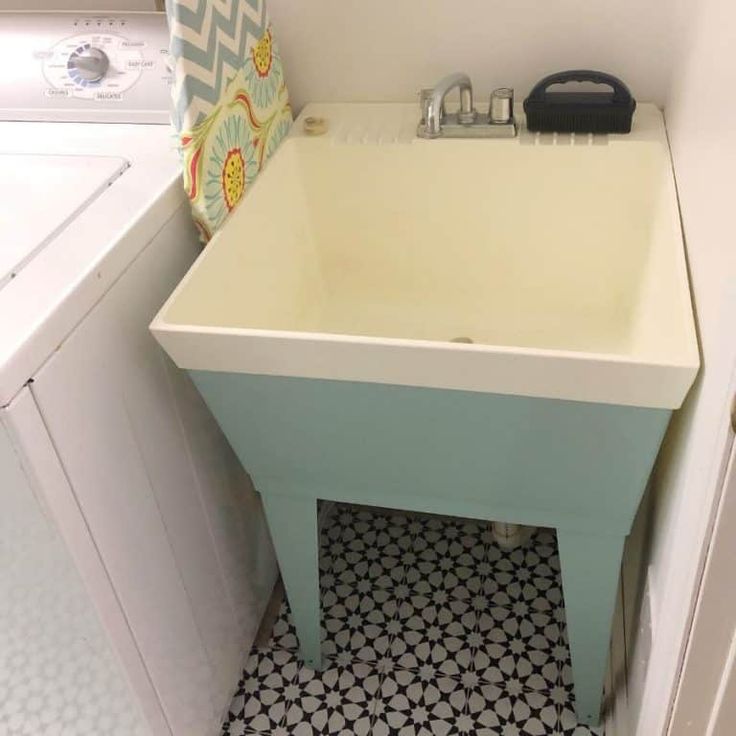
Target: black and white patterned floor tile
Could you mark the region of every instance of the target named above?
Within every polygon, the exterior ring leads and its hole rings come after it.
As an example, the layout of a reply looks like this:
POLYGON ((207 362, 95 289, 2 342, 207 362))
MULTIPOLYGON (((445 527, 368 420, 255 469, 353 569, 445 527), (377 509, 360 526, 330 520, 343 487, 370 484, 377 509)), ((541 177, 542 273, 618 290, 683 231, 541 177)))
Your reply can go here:
POLYGON ((297 656, 298 642, 287 603, 283 604, 268 645, 252 652, 223 728, 223 736, 258 734, 278 736, 463 736, 592 736, 599 732, 576 724, 569 657, 566 637, 559 562, 554 532, 540 529, 526 547, 506 552, 494 543, 487 525, 477 522, 338 506, 329 515, 321 533, 320 563, 325 670, 317 673, 301 665, 297 656))

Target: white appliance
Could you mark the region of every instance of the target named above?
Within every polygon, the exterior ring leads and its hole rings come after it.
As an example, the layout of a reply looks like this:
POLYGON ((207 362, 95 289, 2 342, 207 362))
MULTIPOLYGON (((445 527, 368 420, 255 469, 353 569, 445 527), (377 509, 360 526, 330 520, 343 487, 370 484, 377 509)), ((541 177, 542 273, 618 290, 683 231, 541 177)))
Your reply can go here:
POLYGON ((276 576, 276 565, 256 493, 188 378, 170 363, 148 332, 148 323, 200 251, 181 185, 174 134, 167 124, 169 102, 168 35, 163 14, 0 13, 0 494, 0 692, 0 733, 41 735, 47 733, 194 736, 217 734, 276 576))

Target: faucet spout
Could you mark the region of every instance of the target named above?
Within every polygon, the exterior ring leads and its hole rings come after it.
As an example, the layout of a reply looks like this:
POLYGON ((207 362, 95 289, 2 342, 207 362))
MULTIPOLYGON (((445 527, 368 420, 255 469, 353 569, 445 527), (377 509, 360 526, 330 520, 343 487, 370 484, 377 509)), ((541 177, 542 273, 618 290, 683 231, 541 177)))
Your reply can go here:
POLYGON ((453 73, 440 80, 433 89, 432 93, 427 102, 426 113, 426 132, 429 138, 439 136, 441 132, 441 121, 445 98, 449 92, 458 86, 460 94, 460 110, 458 114, 458 120, 462 123, 472 123, 475 117, 472 86, 469 76, 464 73, 453 73))

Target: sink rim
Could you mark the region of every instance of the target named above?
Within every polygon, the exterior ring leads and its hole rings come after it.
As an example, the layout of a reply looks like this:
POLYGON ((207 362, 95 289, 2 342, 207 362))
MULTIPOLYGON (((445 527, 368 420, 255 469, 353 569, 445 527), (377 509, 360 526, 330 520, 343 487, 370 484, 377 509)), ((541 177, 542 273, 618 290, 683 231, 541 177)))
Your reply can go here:
POLYGON ((683 361, 647 361, 614 354, 431 341, 229 327, 222 328, 166 322, 166 304, 150 325, 150 330, 180 369, 375 383, 422 388, 466 391, 653 408, 676 409, 680 407, 699 369, 699 356, 696 352, 683 361))
POLYGON ((442 349, 458 352, 506 354, 563 358, 567 360, 602 360, 624 364, 665 367, 700 368, 699 352, 695 350, 685 361, 638 358, 620 353, 600 351, 591 351, 494 344, 475 341, 471 343, 453 341, 450 337, 446 340, 432 340, 416 338, 388 337, 315 331, 218 326, 166 321, 165 316, 167 302, 151 322, 149 329, 158 335, 164 332, 173 332, 255 337, 266 339, 284 339, 308 342, 343 343, 353 343, 363 345, 382 345, 404 348, 442 349))

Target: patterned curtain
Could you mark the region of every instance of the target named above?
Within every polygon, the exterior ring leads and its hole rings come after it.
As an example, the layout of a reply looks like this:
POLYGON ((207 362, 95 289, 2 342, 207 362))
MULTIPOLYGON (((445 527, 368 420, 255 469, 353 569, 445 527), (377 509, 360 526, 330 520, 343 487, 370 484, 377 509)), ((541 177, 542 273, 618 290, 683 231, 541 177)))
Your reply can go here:
POLYGON ((171 38, 171 52, 175 65, 175 80, 173 90, 173 122, 178 134, 184 172, 184 185, 192 206, 193 215, 204 243, 220 227, 289 130, 292 118, 280 55, 269 20, 266 0, 166 0, 171 38))

